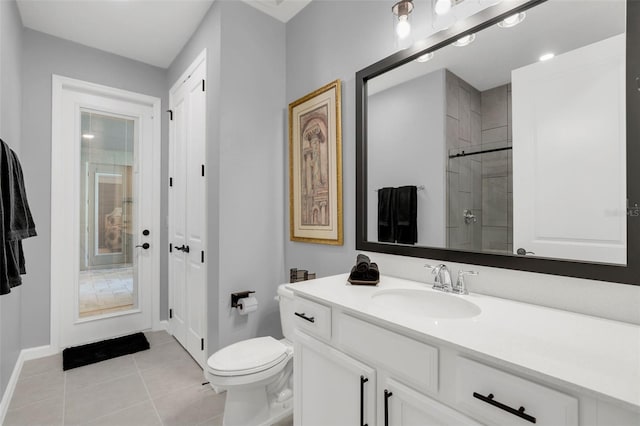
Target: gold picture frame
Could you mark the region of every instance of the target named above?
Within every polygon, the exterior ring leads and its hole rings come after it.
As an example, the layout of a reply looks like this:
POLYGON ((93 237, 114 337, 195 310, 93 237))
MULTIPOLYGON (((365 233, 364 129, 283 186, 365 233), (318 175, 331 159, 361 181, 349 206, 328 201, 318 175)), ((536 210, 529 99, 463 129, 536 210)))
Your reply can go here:
POLYGON ((343 245, 343 234, 341 120, 341 80, 336 80, 289 104, 289 171, 290 193, 290 241, 336 245, 343 245))

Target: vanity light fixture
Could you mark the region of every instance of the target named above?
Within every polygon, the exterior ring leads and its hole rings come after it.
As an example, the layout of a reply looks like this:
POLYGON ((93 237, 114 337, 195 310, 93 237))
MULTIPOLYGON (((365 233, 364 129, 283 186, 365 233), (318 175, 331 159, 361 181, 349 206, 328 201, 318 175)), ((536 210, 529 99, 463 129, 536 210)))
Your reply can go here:
POLYGON ((466 46, 470 44, 474 41, 476 37, 476 33, 472 33, 460 38, 456 42, 452 43, 452 45, 458 47, 462 47, 466 46))
POLYGON ((434 57, 434 53, 433 52, 429 52, 429 53, 424 54, 415 59, 416 62, 422 63, 426 62, 430 60, 434 57))
POLYGON ((542 62, 543 61, 547 61, 555 57, 554 53, 547 53, 540 56, 539 60, 542 62))
POLYGON ((519 13, 515 14, 508 17, 498 23, 497 25, 502 28, 511 28, 517 25, 522 22, 525 18, 527 13, 523 12, 519 13))
POLYGON ((410 39, 411 27, 410 16, 414 7, 412 0, 401 0, 393 5, 392 9, 394 25, 394 31, 397 43, 399 48, 405 48, 411 43, 410 39))

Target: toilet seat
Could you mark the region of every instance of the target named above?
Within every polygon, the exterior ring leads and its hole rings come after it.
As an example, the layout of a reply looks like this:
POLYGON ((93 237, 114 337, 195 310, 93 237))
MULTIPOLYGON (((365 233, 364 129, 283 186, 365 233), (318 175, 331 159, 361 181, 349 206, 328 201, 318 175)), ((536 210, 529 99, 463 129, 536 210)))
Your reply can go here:
POLYGON ((208 360, 208 369, 211 374, 225 377, 250 375, 267 370, 277 365, 290 356, 291 348, 270 336, 266 336, 242 341, 223 348, 212 355, 208 360))

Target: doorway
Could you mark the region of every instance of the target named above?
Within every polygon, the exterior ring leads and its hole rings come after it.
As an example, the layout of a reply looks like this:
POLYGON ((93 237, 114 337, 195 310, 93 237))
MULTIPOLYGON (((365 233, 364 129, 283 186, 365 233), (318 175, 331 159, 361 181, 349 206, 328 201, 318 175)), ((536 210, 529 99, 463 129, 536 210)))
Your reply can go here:
POLYGON ((61 348, 119 336, 146 329, 159 328, 160 139, 160 99, 58 76, 53 77, 52 179, 52 297, 52 347, 61 348))

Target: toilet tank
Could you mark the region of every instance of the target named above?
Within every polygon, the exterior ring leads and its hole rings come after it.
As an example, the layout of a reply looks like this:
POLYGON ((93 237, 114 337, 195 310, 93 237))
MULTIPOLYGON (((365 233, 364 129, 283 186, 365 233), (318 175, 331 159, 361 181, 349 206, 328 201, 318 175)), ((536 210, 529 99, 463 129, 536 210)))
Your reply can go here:
POLYGON ((287 288, 285 284, 281 284, 278 288, 277 292, 279 301, 279 307, 283 336, 290 341, 293 342, 294 323, 293 322, 294 311, 293 302, 294 295, 292 291, 287 288))

